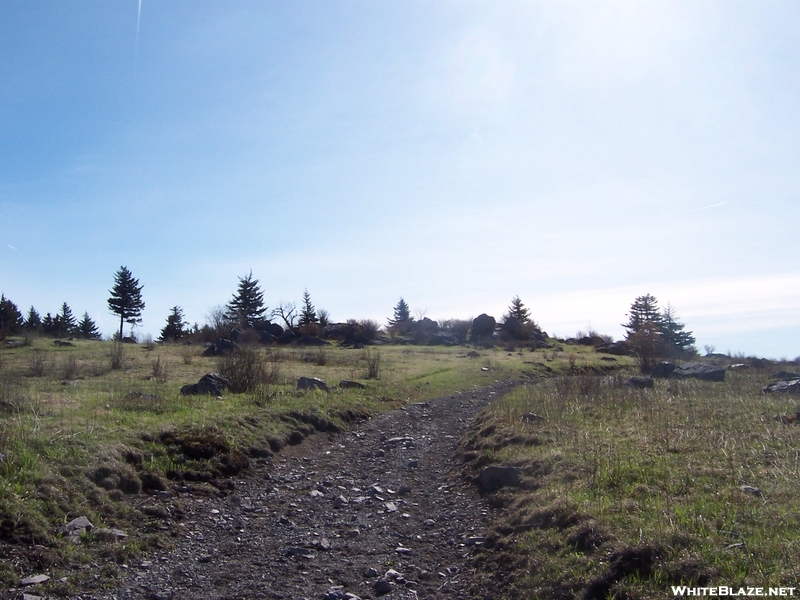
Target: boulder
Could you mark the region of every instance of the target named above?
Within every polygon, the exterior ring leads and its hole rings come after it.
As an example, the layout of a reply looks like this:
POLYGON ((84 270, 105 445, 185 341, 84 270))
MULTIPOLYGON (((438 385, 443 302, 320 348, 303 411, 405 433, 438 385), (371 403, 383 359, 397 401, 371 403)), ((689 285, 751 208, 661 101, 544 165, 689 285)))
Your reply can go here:
POLYGON ((769 379, 778 380, 782 380, 780 381, 787 380, 796 379, 800 377, 797 373, 789 371, 783 370, 778 372, 771 375, 769 379))
POLYGON ((694 378, 706 381, 712 381, 719 382, 724 381, 725 377, 726 369, 717 365, 695 362, 677 366, 673 372, 674 376, 685 378, 694 378))
POLYGON ((278 324, 269 322, 261 323, 257 328, 259 332, 263 332, 278 338, 284 333, 284 329, 278 324))
POLYGON ((298 344, 309 346, 323 346, 328 345, 326 341, 320 338, 308 335, 304 335, 298 340, 298 344))
POLYGON ((342 389, 365 389, 366 385, 362 383, 354 381, 348 380, 341 380, 338 387, 342 389))
POLYGON ((654 388, 654 380, 649 377, 642 377, 634 376, 629 379, 626 383, 627 386, 643 389, 650 388, 654 388))
POLYGON ((769 384, 761 389, 762 393, 773 393, 771 392, 783 393, 800 394, 800 378, 790 379, 777 381, 769 384))
POLYGON ((311 390, 318 389, 322 390, 326 392, 330 392, 330 390, 326 383, 322 380, 317 378, 300 377, 297 381, 297 388, 303 390, 311 390))
POLYGON ((259 339, 260 344, 272 344, 278 342, 278 338, 270 333, 265 331, 258 331, 259 339))
POLYGON ((471 330, 471 335, 472 339, 486 337, 493 335, 496 327, 496 322, 494 318, 484 313, 475 318, 472 323, 471 330))
POLYGON ((229 339, 221 338, 216 342, 207 347, 203 354, 204 357, 222 356, 227 355, 239 349, 239 345, 229 339))
POLYGON ((623 341, 615 342, 608 344, 603 344, 595 347, 597 352, 620 356, 629 356, 633 355, 633 351, 627 343, 623 341))
POLYGON ((670 376, 676 369, 676 365, 668 361, 661 361, 654 366, 651 371, 650 376, 656 378, 666 378, 670 376))
POLYGON ((281 344, 287 344, 293 342, 297 339, 297 335, 291 330, 285 330, 278 338, 278 342, 281 344))
POLYGON ((443 331, 435 331, 430 337, 428 343, 430 345, 458 346, 460 342, 454 334, 443 331))
POLYGON ((196 383, 183 386, 180 391, 181 395, 212 395, 217 396, 221 395, 223 390, 229 386, 229 380, 221 374, 215 373, 207 373, 196 383))
POLYGON ((506 486, 519 486, 521 470, 511 466, 486 466, 480 473, 478 477, 478 485, 485 491, 492 492, 506 486))

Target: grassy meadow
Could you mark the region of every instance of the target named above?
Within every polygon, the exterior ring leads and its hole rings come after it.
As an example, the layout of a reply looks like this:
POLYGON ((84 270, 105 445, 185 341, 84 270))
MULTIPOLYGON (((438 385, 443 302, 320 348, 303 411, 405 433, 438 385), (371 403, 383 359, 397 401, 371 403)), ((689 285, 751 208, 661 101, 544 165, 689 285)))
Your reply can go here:
POLYGON ((508 377, 536 378, 577 365, 600 364, 597 356, 583 348, 531 352, 477 349, 478 356, 467 356, 470 347, 371 346, 366 349, 281 347, 254 349, 267 377, 250 392, 220 396, 180 396, 181 385, 197 382, 203 374, 220 370, 219 358, 205 358, 199 345, 116 344, 111 342, 75 341, 68 345, 37 337, 28 345, 4 345, 0 350, 0 554, 0 582, 11 585, 30 573, 90 563, 96 554, 106 554, 121 563, 151 547, 168 543, 168 532, 150 531, 129 500, 141 492, 158 492, 171 480, 190 480, 195 488, 217 494, 225 476, 233 476, 250 460, 264 459, 287 443, 296 443, 313 431, 347 428, 348 423, 401 405, 480 386, 508 377), (58 529, 77 516, 87 516, 96 527, 116 528, 132 534, 121 543, 103 544, 100 539, 75 546, 58 529), (365 383, 365 389, 302 392, 295 388, 298 376, 319 377, 332 386, 345 379, 365 383))
POLYGON ((581 376, 553 378, 519 388, 492 404, 481 417, 463 444, 464 457, 473 471, 486 464, 518 465, 524 472, 522 489, 505 488, 493 494, 492 503, 503 508, 480 561, 503 582, 513 581, 513 598, 672 598, 671 586, 796 586, 800 577, 800 428, 797 396, 760 393, 773 370, 728 370, 726 380, 718 383, 695 380, 656 380, 654 389, 634 389, 623 384, 631 373, 619 372, 603 377, 581 376))

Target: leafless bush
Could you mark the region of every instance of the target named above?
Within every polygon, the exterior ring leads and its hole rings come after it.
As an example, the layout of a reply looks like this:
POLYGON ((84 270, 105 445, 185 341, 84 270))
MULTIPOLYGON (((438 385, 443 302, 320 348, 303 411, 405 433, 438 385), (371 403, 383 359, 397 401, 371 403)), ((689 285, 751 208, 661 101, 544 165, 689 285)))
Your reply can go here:
POLYGON ((63 364, 63 375, 64 379, 68 380, 75 379, 78 375, 80 367, 80 364, 77 358, 74 354, 69 354, 71 355, 67 356, 63 364))
POLYGON ((29 360, 28 367, 29 375, 35 377, 42 377, 51 365, 49 358, 47 355, 41 352, 33 352, 29 360))
POLYGON ((371 342, 377 337, 380 327, 374 320, 368 319, 358 320, 352 319, 347 321, 346 334, 346 341, 350 343, 357 343, 366 344, 371 342))
POLYGON ((166 361, 162 361, 160 355, 152 363, 152 377, 159 383, 165 383, 167 380, 167 365, 166 361))
POLYGON ((125 352, 124 344, 116 339, 112 344, 110 360, 110 365, 112 370, 118 370, 124 368, 125 352))
POLYGON ((145 350, 150 351, 154 350, 155 348, 155 343, 153 339, 152 335, 148 334, 144 337, 143 343, 145 350))
POLYGON ((454 335, 458 341, 462 344, 466 343, 471 325, 473 319, 450 319, 439 322, 439 324, 442 329, 454 335))
POLYGON ((363 359, 366 363, 367 367, 367 371, 365 377, 367 379, 379 379, 380 369, 380 353, 376 351, 373 355, 368 349, 363 352, 363 359))
POLYGON ((316 364, 318 366, 325 366, 328 362, 328 355, 324 348, 319 348, 315 351, 308 351, 304 353, 302 358, 303 362, 316 364))
POLYGON ((255 391, 259 386, 276 384, 278 380, 279 366, 276 361, 269 361, 262 352, 254 348, 243 346, 233 352, 218 359, 218 371, 229 380, 229 390, 233 393, 241 393, 255 391))

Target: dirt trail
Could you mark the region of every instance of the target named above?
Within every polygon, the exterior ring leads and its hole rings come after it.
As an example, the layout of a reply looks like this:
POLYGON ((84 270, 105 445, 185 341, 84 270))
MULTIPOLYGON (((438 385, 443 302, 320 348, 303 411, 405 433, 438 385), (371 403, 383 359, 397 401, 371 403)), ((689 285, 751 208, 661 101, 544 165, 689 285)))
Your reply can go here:
POLYGON ((246 478, 235 478, 235 489, 224 498, 197 495, 187 486, 141 501, 155 517, 169 522, 178 533, 173 550, 153 554, 139 564, 129 564, 117 589, 86 591, 80 598, 102 600, 254 599, 435 598, 483 598, 483 593, 471 593, 474 551, 481 545, 490 514, 474 487, 460 479, 453 468, 456 445, 469 422, 482 407, 511 388, 511 382, 499 382, 489 387, 411 405, 365 422, 342 434, 317 434, 271 458, 255 463, 246 478))

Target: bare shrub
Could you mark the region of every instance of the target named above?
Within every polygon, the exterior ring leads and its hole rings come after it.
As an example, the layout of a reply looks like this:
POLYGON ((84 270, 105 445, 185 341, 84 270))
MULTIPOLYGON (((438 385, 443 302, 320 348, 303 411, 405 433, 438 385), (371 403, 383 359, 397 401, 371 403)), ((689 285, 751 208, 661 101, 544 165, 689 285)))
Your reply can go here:
POLYGON ((118 370, 124 368, 125 352, 124 344, 120 340, 115 340, 112 344, 110 359, 110 365, 112 370, 118 370))
POLYGON ((376 351, 374 354, 367 350, 365 350, 361 358, 366 362, 367 369, 365 377, 367 379, 379 379, 380 371, 380 353, 376 351))
POLYGON ((156 345, 153 339, 152 335, 148 334, 144 337, 143 343, 145 350, 150 351, 154 350, 156 345))
POLYGON ((75 379, 78 375, 80 368, 80 364, 77 358, 74 354, 70 354, 65 360, 62 366, 63 368, 63 377, 68 380, 75 379))
POLYGON ((48 356, 44 353, 40 352, 34 352, 29 359, 28 368, 29 375, 35 377, 42 377, 50 367, 51 363, 48 356))
POLYGON ((268 361, 264 354, 259 350, 251 347, 244 346, 229 354, 218 358, 218 371, 229 380, 229 390, 233 393, 241 393, 255 391, 259 386, 275 384, 278 378, 278 363, 274 361, 268 361))
POLYGON ((303 362, 316 364, 318 366, 325 366, 328 362, 328 355, 324 348, 320 348, 315 351, 308 351, 304 353, 302 358, 303 362))
POLYGON ((472 322, 472 319, 450 319, 439 322, 440 328, 449 333, 455 336, 458 341, 462 344, 466 343, 472 322))
POLYGON ((166 361, 162 361, 160 355, 152 363, 152 377, 159 383, 165 383, 168 377, 167 370, 167 365, 166 361))

